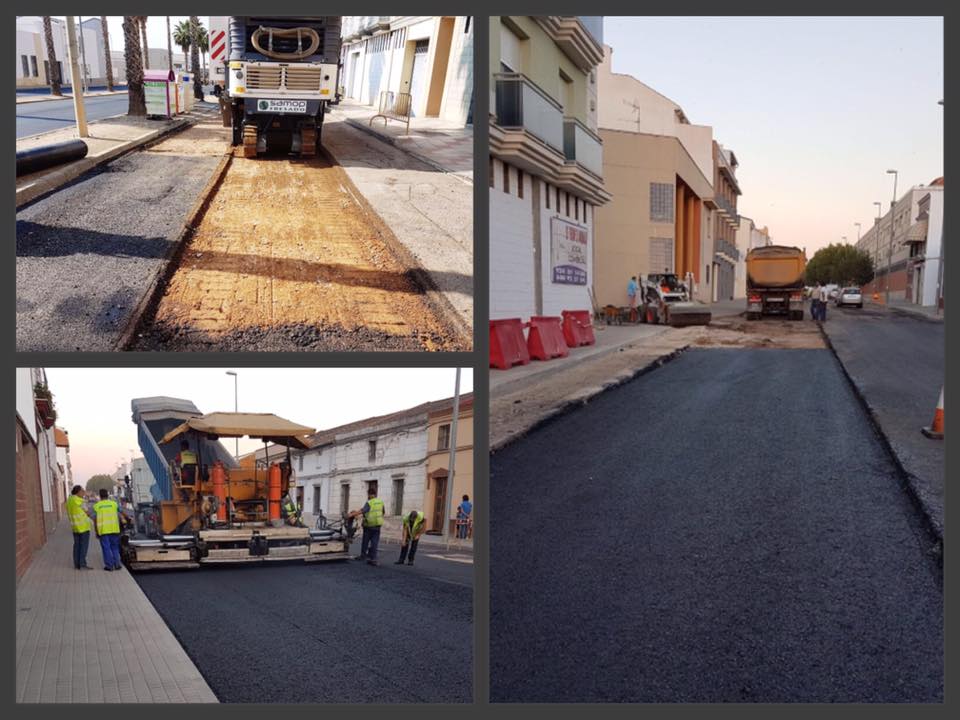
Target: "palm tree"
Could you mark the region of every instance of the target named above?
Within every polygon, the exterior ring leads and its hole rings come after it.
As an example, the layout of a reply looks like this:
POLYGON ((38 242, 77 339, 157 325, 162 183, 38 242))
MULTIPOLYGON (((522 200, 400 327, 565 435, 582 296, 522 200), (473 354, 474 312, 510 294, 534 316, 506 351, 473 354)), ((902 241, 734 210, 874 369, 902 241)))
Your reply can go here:
POLYGON ((142 41, 142 47, 143 65, 144 69, 149 69, 149 53, 147 40, 146 27, 148 16, 136 16, 139 22, 142 41))
POLYGON ((200 26, 198 16, 190 16, 191 40, 192 38, 191 51, 191 65, 194 78, 193 82, 194 94, 196 100, 203 100, 203 92, 201 80, 198 73, 199 65, 199 48, 197 39, 200 26))
POLYGON ((51 94, 58 96, 62 96, 59 67, 56 57, 53 38, 51 16, 42 16, 46 47, 47 47, 48 78, 51 89, 51 94))
POLYGON ((170 19, 170 16, 166 16, 167 39, 168 49, 168 68, 171 73, 173 71, 172 52, 170 19))
POLYGON ((187 62, 189 49, 192 43, 192 35, 190 23, 186 20, 181 20, 175 27, 173 33, 173 41, 182 51, 184 55, 184 70, 188 71, 187 62))
POLYGON ((104 48, 106 72, 106 78, 108 89, 111 93, 114 89, 114 85, 112 65, 109 42, 108 26, 106 16, 100 16, 101 22, 101 26, 104 48))
POLYGON ((138 30, 140 24, 136 16, 123 16, 124 50, 128 91, 128 115, 137 116, 146 116, 146 110, 143 77, 142 55, 138 30))
POLYGON ((202 77, 205 81, 207 75, 206 62, 206 54, 209 50, 209 37, 207 29, 200 25, 198 31, 197 42, 200 53, 202 64, 202 77))

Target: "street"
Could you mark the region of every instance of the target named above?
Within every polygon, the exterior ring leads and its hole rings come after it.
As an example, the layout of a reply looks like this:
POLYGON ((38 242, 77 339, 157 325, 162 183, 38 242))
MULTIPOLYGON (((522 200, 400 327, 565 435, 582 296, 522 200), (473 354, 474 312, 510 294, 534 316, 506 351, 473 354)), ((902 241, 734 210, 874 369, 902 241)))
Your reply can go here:
MULTIPOLYGON (((16 107, 16 138, 22 138, 74 125, 75 121, 73 98, 67 99, 19 103, 16 107)), ((87 121, 91 122, 105 118, 126 113, 128 108, 128 98, 126 93, 111 95, 105 95, 85 97, 84 102, 87 121)))
MULTIPOLYGON (((393 565, 399 546, 380 544, 380 568, 352 560, 311 564, 273 564, 232 568, 207 567, 191 572, 141 573, 134 577, 187 652, 221 702, 289 703, 293 702, 332 703, 471 702, 473 678, 472 556, 421 543, 414 567, 393 565)), ((353 544, 352 553, 359 551, 359 542, 353 544)))
POLYGON ((491 457, 491 701, 496 702, 941 702, 943 695, 943 606, 941 578, 926 529, 834 356, 826 349, 692 348, 662 367, 597 396, 506 446, 491 457), (519 537, 525 552, 512 549, 519 537))

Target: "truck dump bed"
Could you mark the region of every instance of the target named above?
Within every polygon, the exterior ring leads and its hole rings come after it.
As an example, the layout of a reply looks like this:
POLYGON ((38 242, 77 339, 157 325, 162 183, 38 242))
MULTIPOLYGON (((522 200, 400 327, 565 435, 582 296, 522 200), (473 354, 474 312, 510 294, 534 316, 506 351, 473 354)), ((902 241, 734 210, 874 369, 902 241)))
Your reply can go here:
POLYGON ((806 263, 805 255, 801 248, 771 245, 750 250, 746 257, 747 288, 793 288, 802 286, 806 263))

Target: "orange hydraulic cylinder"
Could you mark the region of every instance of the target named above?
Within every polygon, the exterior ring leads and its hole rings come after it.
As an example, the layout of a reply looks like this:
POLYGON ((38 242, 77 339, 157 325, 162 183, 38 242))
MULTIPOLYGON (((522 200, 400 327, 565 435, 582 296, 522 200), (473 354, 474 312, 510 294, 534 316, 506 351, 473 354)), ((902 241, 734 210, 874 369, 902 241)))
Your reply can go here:
POLYGON ((271 464, 268 473, 268 493, 269 509, 268 516, 270 521, 279 521, 281 518, 280 499, 281 501, 281 470, 279 464, 271 464))
POLYGON ((211 471, 211 476, 214 496, 217 500, 217 517, 219 521, 224 522, 229 521, 227 504, 226 489, 226 472, 221 461, 216 461, 211 471))

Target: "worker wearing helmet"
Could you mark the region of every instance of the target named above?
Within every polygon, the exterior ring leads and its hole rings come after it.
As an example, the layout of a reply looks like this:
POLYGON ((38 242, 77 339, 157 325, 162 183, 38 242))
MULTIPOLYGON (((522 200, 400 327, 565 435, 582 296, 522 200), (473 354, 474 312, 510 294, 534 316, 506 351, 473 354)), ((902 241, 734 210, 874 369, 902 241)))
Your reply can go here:
POLYGON ((419 539, 426 529, 425 522, 425 518, 423 512, 412 510, 409 514, 403 517, 402 526, 402 545, 399 559, 394 563, 401 565, 406 561, 408 565, 412 566, 418 545, 419 539))
POLYGON ((281 507, 281 511, 288 525, 302 527, 301 516, 301 509, 298 504, 293 501, 289 492, 287 492, 284 497, 281 507))
POLYGON ((101 546, 106 571, 121 570, 122 568, 120 557, 120 534, 121 530, 118 503, 114 500, 109 498, 108 490, 102 487, 99 492, 100 499, 93 507, 96 518, 96 530, 101 546))
POLYGON ((372 483, 368 489, 368 501, 360 510, 351 512, 350 517, 362 516, 362 522, 363 532, 361 544, 361 554, 354 558, 358 560, 366 559, 369 565, 379 565, 377 558, 377 552, 384 514, 384 502, 378 498, 376 489, 372 483))
POLYGON ((197 461, 197 457, 195 453, 190 450, 189 443, 185 438, 180 441, 180 451, 176 457, 176 462, 180 471, 180 484, 191 485, 195 484, 196 479, 197 461))

